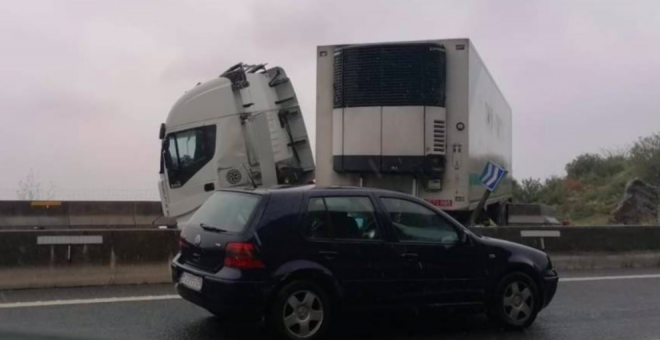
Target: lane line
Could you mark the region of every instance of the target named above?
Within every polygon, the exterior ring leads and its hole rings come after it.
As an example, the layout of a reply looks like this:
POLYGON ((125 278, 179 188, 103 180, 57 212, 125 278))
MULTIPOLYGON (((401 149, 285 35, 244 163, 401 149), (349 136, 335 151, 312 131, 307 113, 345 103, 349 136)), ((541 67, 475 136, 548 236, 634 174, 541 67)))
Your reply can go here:
MULTIPOLYGON (((121 297, 86 299, 58 300, 48 301, 19 302, 11 303, 0 303, 0 309, 24 308, 31 307, 39 307, 58 306, 69 305, 92 304, 114 303, 121 302, 142 302, 147 301, 174 300, 182 298, 178 295, 157 295, 155 296, 143 296, 121 297)), ((640 275, 603 276, 585 277, 560 278, 559 282, 603 281, 608 280, 646 279, 660 278, 660 274, 644 274, 640 275)))
POLYGON ((90 304, 112 303, 121 302, 153 301, 162 300, 167 300, 180 299, 180 295, 159 295, 157 296, 143 296, 121 297, 90 299, 55 300, 51 301, 18 302, 14 303, 0 303, 0 309, 22 308, 29 307, 37 307, 56 306, 67 305, 90 304))
POLYGON ((642 274, 640 275, 632 275, 610 276, 606 276, 584 277, 560 278, 559 281, 562 282, 568 282, 589 281, 612 280, 640 279, 645 279, 660 278, 660 274, 642 274))

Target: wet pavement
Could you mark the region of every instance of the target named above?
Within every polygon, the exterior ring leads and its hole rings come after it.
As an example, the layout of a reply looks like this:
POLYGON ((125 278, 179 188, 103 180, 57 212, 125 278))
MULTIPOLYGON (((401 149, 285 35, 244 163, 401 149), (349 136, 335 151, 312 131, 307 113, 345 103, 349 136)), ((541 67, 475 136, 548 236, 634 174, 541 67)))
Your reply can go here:
MULTIPOLYGON (((581 339, 660 339, 660 277, 653 277, 659 270, 588 273, 570 273, 562 277, 589 277, 629 275, 641 275, 637 278, 615 279, 561 282, 556 296, 551 305, 540 313, 534 325, 524 331, 507 331, 497 328, 481 315, 451 315, 440 313, 416 315, 408 313, 394 315, 367 313, 346 315, 330 338, 337 339, 581 339)), ((51 335, 61 339, 188 339, 195 340, 218 339, 253 339, 270 338, 263 329, 252 323, 219 320, 204 310, 173 296, 174 292, 170 285, 136 286, 12 291, 0 292, 0 339, 37 339, 26 335, 51 335), (52 300, 70 301, 74 299, 82 303, 60 305, 52 300), (7 307, 24 302, 31 305, 7 307), (127 297, 137 297, 136 301, 125 301, 127 297), (167 297, 163 300, 149 299, 153 297, 167 297), (103 299, 91 304, 89 299, 103 299), (39 301, 46 301, 42 306, 39 301)))

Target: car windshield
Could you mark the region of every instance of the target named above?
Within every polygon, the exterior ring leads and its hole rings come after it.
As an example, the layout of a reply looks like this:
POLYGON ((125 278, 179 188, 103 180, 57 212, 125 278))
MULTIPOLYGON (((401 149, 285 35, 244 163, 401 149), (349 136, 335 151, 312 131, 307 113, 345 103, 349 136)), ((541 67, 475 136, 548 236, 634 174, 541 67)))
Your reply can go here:
POLYGON ((261 199, 260 195, 231 192, 224 192, 220 191, 213 194, 193 215, 190 219, 187 224, 195 226, 204 226, 234 233, 239 233, 243 231, 253 214, 261 199))

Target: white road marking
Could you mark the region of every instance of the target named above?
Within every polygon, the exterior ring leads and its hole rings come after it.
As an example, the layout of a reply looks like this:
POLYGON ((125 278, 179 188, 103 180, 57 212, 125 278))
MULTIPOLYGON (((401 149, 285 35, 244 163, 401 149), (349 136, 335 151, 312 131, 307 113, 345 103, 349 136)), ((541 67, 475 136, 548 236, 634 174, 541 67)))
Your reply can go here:
POLYGON ((610 276, 604 276, 586 277, 582 277, 560 278, 559 281, 562 282, 590 281, 611 280, 639 279, 645 279, 660 278, 660 274, 642 274, 640 275, 632 275, 610 276))
MULTIPOLYGON (((11 303, 0 303, 0 309, 24 308, 29 307, 42 307, 67 305, 94 304, 125 302, 156 301, 161 300, 173 300, 182 298, 178 295, 157 295, 155 296, 145 296, 119 297, 88 299, 56 300, 50 301, 19 302, 11 303)), ((559 282, 597 281, 606 280, 644 279, 660 278, 660 274, 643 274, 641 275, 602 276, 586 277, 578 277, 560 278, 559 282)))
POLYGON ((159 295, 157 296, 145 296, 123 297, 102 298, 92 299, 79 299, 65 300, 43 301, 26 302, 6 303, 0 303, 0 309, 22 308, 27 307, 37 307, 56 306, 67 305, 90 304, 126 302, 149 301, 179 299, 180 295, 159 295))

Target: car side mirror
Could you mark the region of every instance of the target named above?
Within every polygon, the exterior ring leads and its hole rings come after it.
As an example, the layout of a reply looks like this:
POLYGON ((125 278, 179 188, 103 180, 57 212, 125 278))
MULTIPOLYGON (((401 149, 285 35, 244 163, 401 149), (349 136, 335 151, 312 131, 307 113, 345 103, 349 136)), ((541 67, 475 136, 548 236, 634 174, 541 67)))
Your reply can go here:
POLYGON ((159 139, 162 140, 165 138, 166 132, 166 126, 163 122, 160 126, 159 133, 159 139))

